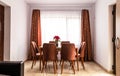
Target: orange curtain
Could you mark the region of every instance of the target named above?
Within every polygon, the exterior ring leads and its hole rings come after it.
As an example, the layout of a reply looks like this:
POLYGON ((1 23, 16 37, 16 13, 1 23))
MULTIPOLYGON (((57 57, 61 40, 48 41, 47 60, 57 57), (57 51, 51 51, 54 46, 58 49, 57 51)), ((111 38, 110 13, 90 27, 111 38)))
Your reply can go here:
POLYGON ((85 9, 83 11, 82 9, 82 13, 81 17, 82 15, 81 20, 81 26, 82 40, 80 41, 85 41, 86 43, 86 47, 85 56, 85 60, 88 60, 86 61, 91 60, 92 60, 92 50, 91 37, 90 24, 89 15, 89 11, 85 9))
MULTIPOLYGON (((35 41, 38 46, 42 45, 41 44, 41 28, 40 15, 40 10, 34 9, 32 12, 32 18, 31 29, 31 33, 30 42, 33 41, 35 41)), ((30 52, 32 50, 30 45, 30 52)), ((30 56, 31 58, 31 53, 30 56)))
POLYGON ((33 10, 32 15, 32 19, 31 32, 31 41, 35 41, 39 47, 41 44, 41 31, 40 18, 40 10, 33 10))

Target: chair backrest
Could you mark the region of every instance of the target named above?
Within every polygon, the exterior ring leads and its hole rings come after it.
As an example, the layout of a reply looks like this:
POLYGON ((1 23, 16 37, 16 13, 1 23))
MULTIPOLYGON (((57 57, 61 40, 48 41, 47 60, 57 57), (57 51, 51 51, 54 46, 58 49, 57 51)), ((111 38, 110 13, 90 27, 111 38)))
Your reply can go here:
POLYGON ((31 43, 32 49, 31 53, 32 51, 32 57, 35 57, 37 55, 35 54, 39 52, 39 49, 35 41, 32 41, 31 43))
POLYGON ((75 60, 76 58, 75 59, 76 52, 75 45, 72 43, 68 43, 70 44, 62 44, 61 51, 61 59, 66 60, 75 60))
POLYGON ((49 43, 55 43, 55 41, 49 41, 49 43))
POLYGON ((70 43, 70 41, 61 41, 61 47, 62 45, 62 44, 66 43, 70 43))
POLYGON ((80 57, 84 57, 85 50, 86 46, 86 42, 82 42, 81 47, 80 57))
POLYGON ((50 61, 57 60, 57 56, 56 45, 53 43, 44 43, 43 46, 43 58, 45 61, 52 60, 50 61))

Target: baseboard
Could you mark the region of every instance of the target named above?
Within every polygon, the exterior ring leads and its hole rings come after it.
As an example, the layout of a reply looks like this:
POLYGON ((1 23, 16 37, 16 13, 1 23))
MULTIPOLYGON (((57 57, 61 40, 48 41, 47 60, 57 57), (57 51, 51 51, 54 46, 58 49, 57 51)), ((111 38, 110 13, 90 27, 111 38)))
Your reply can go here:
POLYGON ((101 65, 97 62, 95 60, 94 62, 105 71, 111 74, 113 74, 113 73, 112 69, 111 71, 106 69, 101 65))

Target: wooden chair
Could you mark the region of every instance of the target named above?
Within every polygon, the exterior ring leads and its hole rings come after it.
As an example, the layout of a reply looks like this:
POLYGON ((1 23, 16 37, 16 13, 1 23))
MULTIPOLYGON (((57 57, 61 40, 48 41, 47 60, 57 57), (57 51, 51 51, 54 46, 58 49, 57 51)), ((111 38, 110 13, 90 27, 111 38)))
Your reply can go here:
POLYGON ((53 43, 44 43, 43 46, 43 64, 42 73, 45 67, 46 65, 47 67, 47 62, 49 61, 53 61, 54 73, 56 73, 57 69, 57 56, 56 45, 53 43))
POLYGON ((76 57, 79 59, 80 58, 81 59, 81 63, 83 67, 83 69, 85 69, 84 62, 84 55, 86 46, 86 42, 82 42, 81 45, 80 49, 80 53, 78 53, 76 57))
POLYGON ((31 43, 32 49, 31 54, 32 52, 32 63, 31 70, 36 63, 37 57, 40 61, 40 71, 41 69, 41 63, 42 59, 41 61, 42 57, 42 53, 40 49, 38 47, 35 41, 32 41, 31 43))
MULTIPOLYGON (((61 47, 62 45, 63 44, 67 44, 71 42, 69 41, 61 41, 61 47)), ((60 66, 61 64, 61 59, 60 61, 60 66)), ((60 52, 58 53, 60 54, 60 52)), ((61 57, 62 56, 60 56, 60 57, 61 57)))
POLYGON ((61 58, 62 62, 61 69, 61 73, 62 75, 64 65, 64 61, 69 61, 71 64, 74 74, 75 74, 74 62, 76 59, 75 55, 76 57, 76 53, 75 49, 76 51, 75 46, 73 43, 68 43, 70 44, 62 44, 61 53, 61 58))

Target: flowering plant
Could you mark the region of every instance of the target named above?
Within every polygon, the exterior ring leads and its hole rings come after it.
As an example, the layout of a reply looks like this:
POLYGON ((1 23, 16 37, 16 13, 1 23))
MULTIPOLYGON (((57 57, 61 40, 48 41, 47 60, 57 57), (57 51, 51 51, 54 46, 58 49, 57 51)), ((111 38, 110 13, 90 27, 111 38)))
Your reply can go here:
POLYGON ((59 41, 60 39, 60 37, 58 36, 54 36, 54 38, 52 38, 56 41, 59 41))

